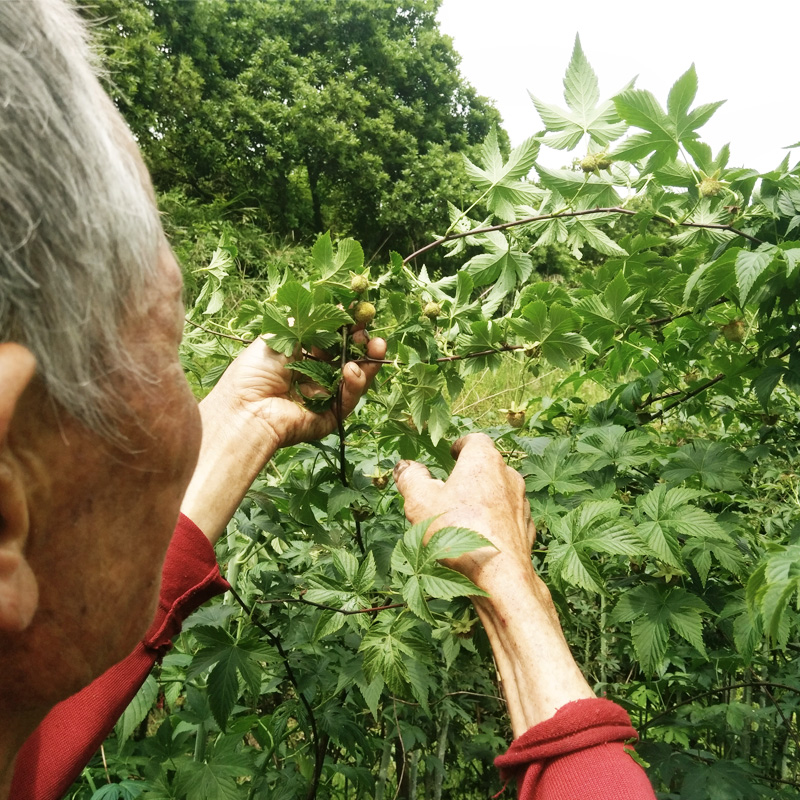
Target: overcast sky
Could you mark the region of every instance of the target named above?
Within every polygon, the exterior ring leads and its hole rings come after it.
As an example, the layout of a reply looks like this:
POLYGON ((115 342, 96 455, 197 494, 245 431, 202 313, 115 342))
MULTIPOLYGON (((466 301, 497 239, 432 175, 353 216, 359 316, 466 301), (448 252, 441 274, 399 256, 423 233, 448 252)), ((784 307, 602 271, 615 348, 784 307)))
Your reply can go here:
MULTIPOLYGON (((564 106, 562 78, 571 55, 575 35, 579 32, 583 50, 598 76, 603 100, 617 92, 634 76, 639 76, 635 86, 652 91, 664 107, 670 86, 694 61, 700 82, 696 103, 727 100, 700 133, 715 151, 728 141, 731 145, 731 166, 745 166, 764 171, 774 168, 788 152, 782 148, 800 141, 800 0, 741 0, 658 3, 639 0, 548 0, 444 0, 439 15, 441 30, 451 37, 462 59, 461 72, 478 91, 494 100, 514 145, 541 129, 541 122, 527 94, 528 89, 544 101, 564 106)), ((569 163, 577 152, 545 160, 552 165, 569 163)), ((792 152, 791 165, 800 158, 800 148, 792 152)))

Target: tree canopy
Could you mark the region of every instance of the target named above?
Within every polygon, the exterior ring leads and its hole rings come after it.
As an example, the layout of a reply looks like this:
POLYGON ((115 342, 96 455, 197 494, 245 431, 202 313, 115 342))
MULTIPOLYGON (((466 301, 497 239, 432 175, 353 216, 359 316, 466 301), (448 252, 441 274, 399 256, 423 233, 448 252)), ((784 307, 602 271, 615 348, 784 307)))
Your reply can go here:
POLYGON ((404 250, 446 225, 446 208, 441 198, 457 194, 464 175, 461 154, 483 139, 500 117, 492 105, 460 77, 456 53, 449 38, 440 33, 435 17, 439 0, 366 0, 356 3, 345 0, 137 0, 93 0, 84 7, 100 23, 114 99, 136 135, 158 190, 178 189, 201 201, 225 199, 233 209, 248 209, 274 233, 306 236, 329 229, 358 237, 370 251, 387 244, 404 250))

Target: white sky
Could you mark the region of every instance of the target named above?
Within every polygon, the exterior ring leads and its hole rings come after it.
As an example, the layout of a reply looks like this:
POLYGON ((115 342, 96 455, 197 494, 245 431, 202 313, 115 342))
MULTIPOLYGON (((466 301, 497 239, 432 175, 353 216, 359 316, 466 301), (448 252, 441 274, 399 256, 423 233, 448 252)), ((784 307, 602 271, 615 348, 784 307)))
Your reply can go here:
MULTIPOLYGON (((701 137, 716 151, 728 141, 731 145, 730 166, 745 166, 763 171, 775 168, 789 151, 781 149, 800 141, 800 0, 705 0, 662 2, 623 0, 444 0, 438 16, 442 32, 451 36, 462 59, 461 73, 480 93, 494 100, 514 146, 543 127, 526 90, 543 100, 564 107, 562 79, 571 55, 575 34, 579 32, 583 50, 598 76, 602 100, 613 95, 637 74, 636 87, 652 91, 663 107, 671 84, 694 62, 698 73, 699 89, 695 104, 728 100, 701 130, 701 137)), ((569 164, 579 151, 543 156, 541 162, 554 166, 569 164)), ((793 166, 800 156, 800 148, 793 151, 790 160, 793 166)))

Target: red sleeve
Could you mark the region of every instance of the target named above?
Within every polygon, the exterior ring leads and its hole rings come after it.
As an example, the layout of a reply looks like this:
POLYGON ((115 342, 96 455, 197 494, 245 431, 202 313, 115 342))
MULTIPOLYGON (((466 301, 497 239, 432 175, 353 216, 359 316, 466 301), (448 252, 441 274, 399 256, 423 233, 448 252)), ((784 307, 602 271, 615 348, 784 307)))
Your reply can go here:
POLYGON ((147 677, 153 665, 171 646, 171 638, 179 633, 184 619, 205 601, 227 589, 228 585, 219 572, 213 548, 201 531, 186 516, 180 515, 164 564, 158 609, 154 620, 144 639, 128 657, 112 667, 83 690, 55 706, 23 746, 17 757, 10 796, 17 800, 59 800, 92 757, 147 677))
POLYGON ((635 739, 637 735, 626 712, 611 701, 595 698, 572 702, 558 710, 555 716, 535 726, 514 741, 507 752, 494 760, 504 780, 517 779, 519 800, 565 800, 570 797, 585 800, 655 800, 654 792, 644 771, 625 750, 624 742, 635 739))

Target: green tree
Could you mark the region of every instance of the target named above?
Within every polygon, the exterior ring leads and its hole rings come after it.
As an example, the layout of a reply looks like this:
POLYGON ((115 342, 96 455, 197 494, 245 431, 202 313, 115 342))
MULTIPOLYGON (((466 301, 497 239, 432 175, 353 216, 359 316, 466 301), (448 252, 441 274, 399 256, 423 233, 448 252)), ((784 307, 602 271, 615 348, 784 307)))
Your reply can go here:
POLYGON ((437 0, 359 0, 198 0, 192 3, 175 0, 94 0, 85 4, 86 12, 102 22, 101 32, 115 100, 134 131, 159 191, 179 189, 204 202, 225 198, 234 208, 251 208, 275 233, 307 235, 330 229, 359 238, 371 253, 387 244, 406 251, 446 226, 445 196, 457 196, 464 176, 461 154, 483 139, 499 118, 495 109, 458 75, 458 57, 448 37, 441 35, 436 20, 437 0))

